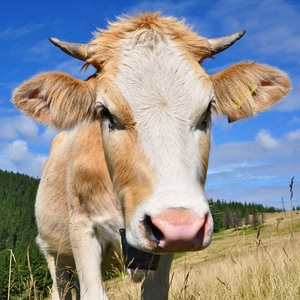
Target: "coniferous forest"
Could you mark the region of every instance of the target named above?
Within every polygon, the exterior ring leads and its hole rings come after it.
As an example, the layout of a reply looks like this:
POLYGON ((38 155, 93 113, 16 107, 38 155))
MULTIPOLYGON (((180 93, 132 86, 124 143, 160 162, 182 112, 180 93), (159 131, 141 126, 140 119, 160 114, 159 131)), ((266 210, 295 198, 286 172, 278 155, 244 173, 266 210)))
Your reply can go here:
MULTIPOLYGON (((9 282, 10 280, 10 292, 11 296, 17 296, 24 300, 28 297, 27 293, 30 275, 30 268, 36 281, 35 284, 39 290, 43 290, 46 282, 50 285, 51 281, 47 269, 47 264, 35 241, 37 234, 37 230, 35 222, 34 207, 35 198, 39 182, 39 180, 25 175, 0 170, 0 271, 0 299, 7 299, 9 282), (27 251, 29 254, 29 266, 28 263, 27 251)), ((47 289, 44 294, 48 293, 47 289)))
MULTIPOLYGON (((51 285, 51 279, 47 269, 47 264, 35 241, 37 234, 34 212, 34 206, 39 180, 22 174, 10 172, 0 170, 0 279, 0 299, 8 299, 8 288, 10 285, 10 294, 11 298, 18 297, 18 299, 28 299, 29 279, 33 277, 35 282, 34 286, 38 290, 40 295, 44 293, 45 297, 49 293, 47 286, 51 285)), ((237 229, 244 225, 256 227, 264 224, 264 213, 279 211, 273 207, 264 207, 261 205, 252 203, 248 204, 244 204, 237 202, 227 202, 223 200, 209 200, 210 205, 214 221, 214 231, 217 232, 222 229, 235 228, 237 229)))

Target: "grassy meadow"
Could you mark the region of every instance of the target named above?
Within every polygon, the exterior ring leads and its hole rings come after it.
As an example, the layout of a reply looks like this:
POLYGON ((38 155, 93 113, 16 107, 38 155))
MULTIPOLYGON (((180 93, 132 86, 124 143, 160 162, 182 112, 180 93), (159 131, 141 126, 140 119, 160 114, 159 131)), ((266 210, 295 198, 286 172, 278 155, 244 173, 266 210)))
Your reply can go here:
MULTIPOLYGON (((257 229, 243 227, 239 230, 229 229, 215 234, 211 245, 203 251, 177 255, 173 263, 170 276, 171 280, 169 299, 175 300, 212 299, 271 299, 300 299, 300 210, 291 212, 264 213, 264 225, 257 229)), ((140 299, 140 289, 141 284, 133 283, 125 273, 118 273, 118 278, 106 281, 106 286, 109 299, 115 300, 140 299)), ((9 293, 7 299, 29 299, 40 300, 44 298, 35 291, 35 279, 30 269, 30 277, 26 284, 32 296, 23 298, 10 297, 9 293)), ((51 290, 50 286, 44 285, 45 290, 51 290)))
MULTIPOLYGON (((229 229, 215 234, 211 245, 205 250, 200 252, 188 253, 174 260, 171 271, 171 281, 169 299, 190 299, 271 299, 300 299, 300 211, 273 213, 265 214, 265 224, 259 230, 245 227, 240 230, 229 229)), ((107 282, 107 291, 110 299, 122 300, 127 299, 140 299, 140 284, 132 283, 126 275, 107 282)))

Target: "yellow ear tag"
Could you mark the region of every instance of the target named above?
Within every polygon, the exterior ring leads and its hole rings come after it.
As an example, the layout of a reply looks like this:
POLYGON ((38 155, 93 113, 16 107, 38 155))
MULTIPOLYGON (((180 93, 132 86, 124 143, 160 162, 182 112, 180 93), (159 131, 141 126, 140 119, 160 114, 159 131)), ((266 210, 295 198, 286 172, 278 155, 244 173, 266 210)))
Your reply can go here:
MULTIPOLYGON (((258 86, 256 85, 254 85, 254 87, 250 89, 250 95, 252 95, 254 93, 258 86)), ((238 105, 235 101, 233 102, 236 107, 236 108, 240 109, 241 107, 241 105, 238 105)))
POLYGON ((234 104, 236 107, 236 108, 240 109, 240 107, 242 106, 238 105, 235 101, 234 104))
POLYGON ((251 89, 250 90, 251 95, 254 93, 258 86, 257 85, 253 85, 255 86, 251 89))

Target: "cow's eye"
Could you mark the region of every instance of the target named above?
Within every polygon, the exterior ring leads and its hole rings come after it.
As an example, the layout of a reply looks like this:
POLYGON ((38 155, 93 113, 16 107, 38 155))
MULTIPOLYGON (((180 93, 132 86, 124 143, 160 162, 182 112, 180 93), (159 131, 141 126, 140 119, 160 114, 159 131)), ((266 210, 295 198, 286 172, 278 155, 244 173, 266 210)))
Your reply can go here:
POLYGON ((110 117, 110 113, 109 111, 106 107, 102 106, 101 108, 100 115, 102 119, 108 119, 110 117))
POLYGON ((212 102, 210 102, 206 111, 204 115, 205 116, 202 116, 201 120, 200 118, 196 126, 196 129, 205 130, 207 129, 205 128, 207 128, 210 121, 211 110, 212 102))
POLYGON ((211 113, 212 101, 211 101, 208 106, 205 117, 202 122, 202 124, 206 129, 207 127, 207 126, 211 113))
POLYGON ((108 125, 109 131, 111 131, 115 129, 116 127, 116 125, 113 117, 109 111, 106 107, 102 106, 100 113, 100 116, 102 120, 108 120, 109 124, 108 125))

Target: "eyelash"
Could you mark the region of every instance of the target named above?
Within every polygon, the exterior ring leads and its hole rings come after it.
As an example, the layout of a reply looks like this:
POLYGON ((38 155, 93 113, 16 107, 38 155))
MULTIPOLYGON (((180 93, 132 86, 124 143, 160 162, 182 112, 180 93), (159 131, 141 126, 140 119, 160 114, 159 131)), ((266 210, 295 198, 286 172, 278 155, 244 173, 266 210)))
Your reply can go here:
POLYGON ((206 129, 207 127, 207 120, 209 116, 211 113, 212 101, 211 101, 208 106, 204 120, 202 122, 202 127, 203 125, 206 129))

